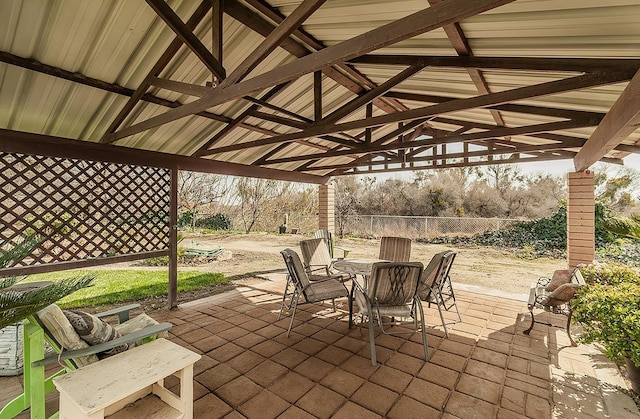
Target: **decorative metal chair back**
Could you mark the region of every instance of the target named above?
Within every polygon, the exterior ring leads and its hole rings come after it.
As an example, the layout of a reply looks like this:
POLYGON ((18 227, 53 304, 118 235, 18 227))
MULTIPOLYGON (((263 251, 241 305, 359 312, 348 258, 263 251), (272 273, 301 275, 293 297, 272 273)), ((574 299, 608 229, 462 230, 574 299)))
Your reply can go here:
POLYGON ((422 305, 418 297, 418 286, 420 282, 423 266, 421 262, 378 262, 373 265, 366 291, 358 286, 354 294, 355 301, 359 308, 362 321, 368 317, 369 340, 372 365, 376 365, 376 357, 374 324, 380 325, 382 333, 388 334, 412 333, 421 330, 425 360, 429 359, 426 330, 422 305), (412 324, 415 330, 407 331, 404 327, 396 329, 385 329, 385 326, 399 326, 412 324))
POLYGON ((397 307, 405 305, 412 304, 413 300, 416 295, 418 285, 422 271, 422 263, 406 263, 380 262, 373 265, 371 276, 368 283, 367 292, 368 297, 375 306, 388 306, 397 307))
POLYGON ((330 275, 330 267, 332 264, 332 260, 327 241, 323 238, 311 239, 299 241, 305 268, 309 274, 317 274, 330 275))
POLYGON ((411 239, 399 237, 382 237, 380 245, 379 259, 395 262, 409 262, 411 253, 411 239))

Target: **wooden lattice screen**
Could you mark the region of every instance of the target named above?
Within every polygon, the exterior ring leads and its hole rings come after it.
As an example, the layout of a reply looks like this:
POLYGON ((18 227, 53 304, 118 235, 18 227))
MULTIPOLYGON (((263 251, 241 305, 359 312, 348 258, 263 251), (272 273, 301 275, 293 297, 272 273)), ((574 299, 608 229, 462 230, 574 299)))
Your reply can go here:
POLYGON ((7 241, 15 240, 27 234, 35 233, 44 239, 40 247, 21 263, 28 266, 58 265, 62 268, 74 267, 82 261, 93 260, 93 264, 106 263, 123 256, 132 259, 168 254, 169 245, 170 173, 168 169, 10 153, 0 153, 0 239, 7 241))

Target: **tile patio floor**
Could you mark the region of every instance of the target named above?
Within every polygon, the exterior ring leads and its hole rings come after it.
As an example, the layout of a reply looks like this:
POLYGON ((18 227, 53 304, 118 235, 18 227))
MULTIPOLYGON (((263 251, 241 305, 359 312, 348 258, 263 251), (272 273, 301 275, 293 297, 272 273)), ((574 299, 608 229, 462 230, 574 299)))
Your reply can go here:
MULTIPOLYGON (((626 386, 615 367, 590 346, 571 347, 562 329, 537 324, 529 337, 521 333, 528 324, 525 302, 459 289, 457 295, 463 321, 450 326, 450 337, 445 339, 436 309, 426 309, 429 334, 430 362, 425 362, 419 333, 409 337, 377 336, 378 366, 370 366, 367 332, 347 329, 347 300, 338 301, 338 312, 333 313, 330 305, 300 305, 291 336, 286 338, 289 316, 276 322, 284 281, 264 282, 182 305, 177 310, 154 316, 159 320, 173 322, 170 339, 203 355, 195 365, 194 398, 195 418, 373 418, 382 417, 407 419, 412 418, 640 418, 638 410, 629 397, 615 390, 609 384, 626 386)), ((0 378, 0 404, 6 403, 12 394, 21 392, 18 377, 0 378)), ((561 325, 566 318, 542 313, 561 325)))

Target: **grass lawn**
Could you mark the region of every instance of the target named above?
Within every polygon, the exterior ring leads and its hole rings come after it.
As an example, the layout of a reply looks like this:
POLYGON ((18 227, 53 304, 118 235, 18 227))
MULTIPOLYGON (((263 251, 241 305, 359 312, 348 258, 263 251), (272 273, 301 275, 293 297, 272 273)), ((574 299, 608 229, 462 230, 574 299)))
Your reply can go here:
MULTIPOLYGON (((75 276, 93 274, 97 276, 90 287, 78 291, 62 299, 57 303, 63 308, 69 308, 123 303, 160 295, 166 295, 168 291, 168 271, 130 270, 102 270, 98 271, 82 270, 65 271, 44 274, 30 275, 26 281, 55 281, 75 276)), ((178 292, 190 291, 226 283, 228 279, 222 273, 212 273, 193 271, 179 271, 178 276, 178 292)))

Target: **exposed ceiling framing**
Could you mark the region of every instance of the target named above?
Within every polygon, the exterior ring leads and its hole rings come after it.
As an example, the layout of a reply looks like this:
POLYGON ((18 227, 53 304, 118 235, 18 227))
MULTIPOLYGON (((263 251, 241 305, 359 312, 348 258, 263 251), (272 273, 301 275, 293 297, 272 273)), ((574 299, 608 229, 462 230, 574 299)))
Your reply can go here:
POLYGON ((639 152, 640 96, 640 39, 630 46, 638 29, 614 18, 640 12, 640 4, 625 0, 606 5, 568 0, 563 6, 513 0, 403 0, 394 4, 377 0, 367 8, 357 1, 204 0, 125 2, 115 11, 90 3, 77 12, 67 0, 57 5, 33 5, 17 0, 0 5, 0 21, 9 29, 0 41, 0 150, 126 160, 138 153, 142 162, 194 170, 324 184, 331 176, 565 159, 573 159, 578 172, 599 161, 621 164, 626 154, 639 152), (618 36, 602 41, 587 29, 564 29, 570 12, 583 21, 591 19, 593 33, 610 31, 618 36), (546 19, 559 21, 553 30, 538 24, 546 19), (66 24, 59 16, 76 13, 74 24, 66 24), (570 53, 562 43, 579 37, 570 53), (38 20, 33 35, 28 34, 30 18, 38 20), (617 42, 607 50, 587 46, 617 42), (97 47, 74 43, 83 36, 97 47), (530 36, 517 36, 519 25, 527 30, 530 36), (45 92, 39 104, 35 84, 45 92), (534 39, 545 48, 528 49, 534 39), (59 57, 47 52, 56 48, 59 57))

